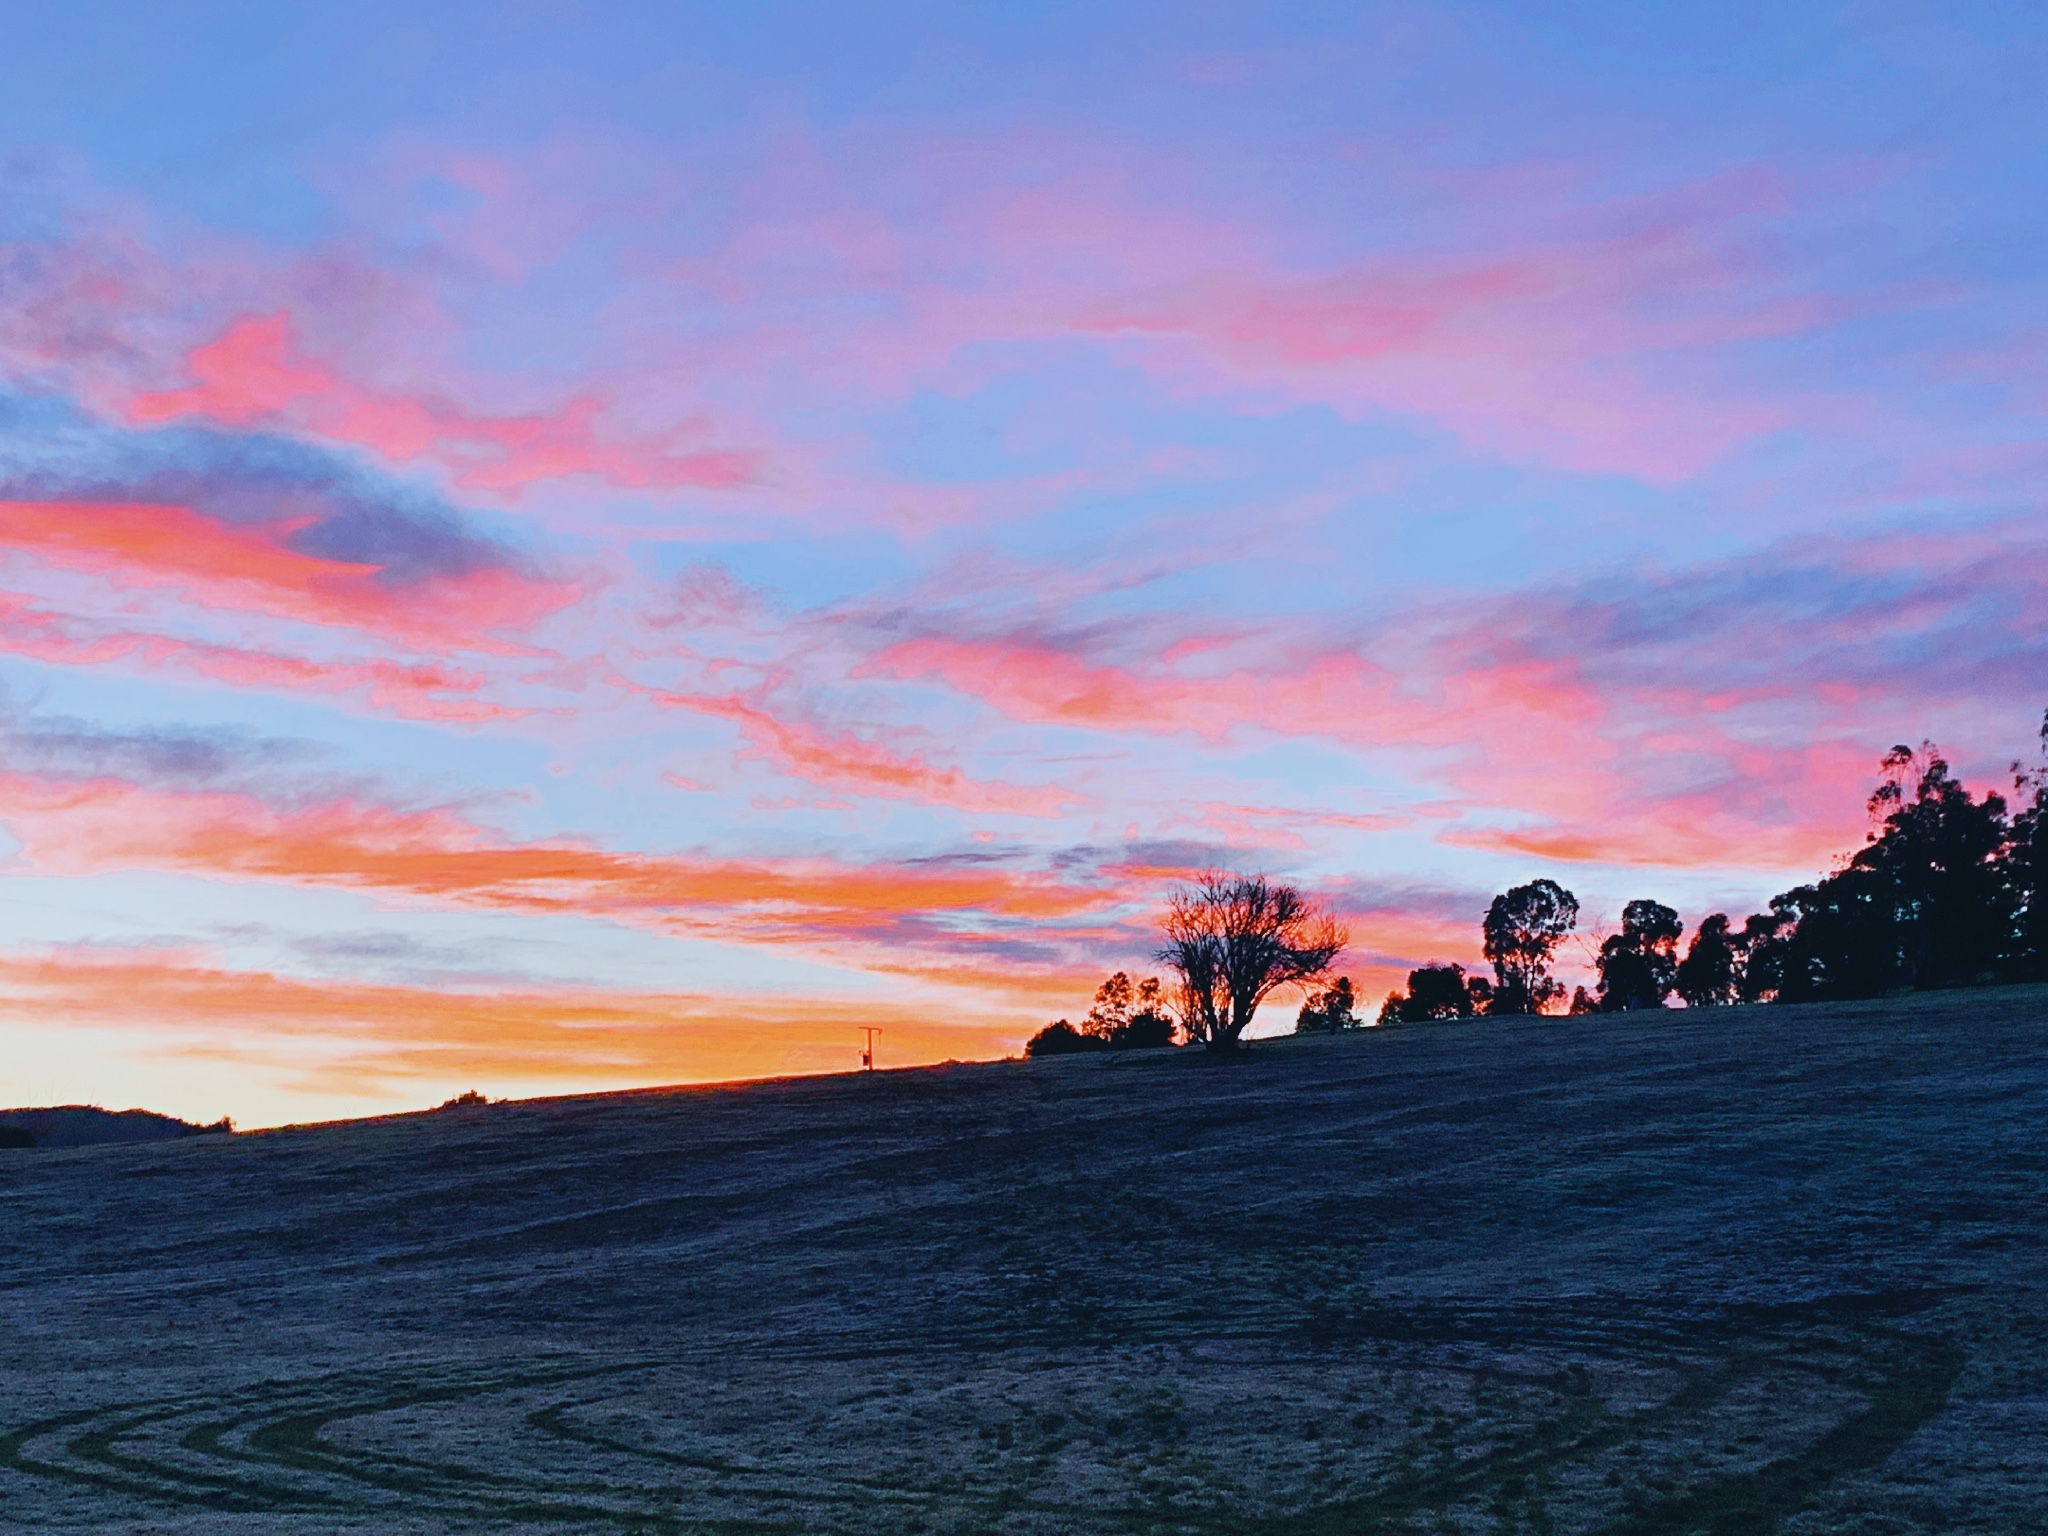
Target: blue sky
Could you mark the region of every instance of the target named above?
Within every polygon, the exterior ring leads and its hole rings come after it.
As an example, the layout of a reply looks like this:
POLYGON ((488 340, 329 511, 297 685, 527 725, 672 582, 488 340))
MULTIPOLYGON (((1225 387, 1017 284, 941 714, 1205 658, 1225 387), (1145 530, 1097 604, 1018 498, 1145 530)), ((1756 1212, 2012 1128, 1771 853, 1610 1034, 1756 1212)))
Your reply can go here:
POLYGON ((1895 741, 1934 737, 1979 786, 2032 750, 2043 674, 2040 507, 2048 381, 2041 17, 2016 7, 23 6, 0 20, 0 685, 4 689, 0 1099, 120 1101, 260 1123, 496 1094, 846 1067, 876 1021, 897 1061, 1005 1053, 1115 968, 1145 966, 1163 892, 1203 866, 1262 869, 1309 886, 1351 924, 1350 974, 1376 992, 1425 959, 1472 961, 1488 895, 1541 873, 1580 892, 1591 933, 1636 895, 1739 914, 1857 845, 1876 759, 1895 741))

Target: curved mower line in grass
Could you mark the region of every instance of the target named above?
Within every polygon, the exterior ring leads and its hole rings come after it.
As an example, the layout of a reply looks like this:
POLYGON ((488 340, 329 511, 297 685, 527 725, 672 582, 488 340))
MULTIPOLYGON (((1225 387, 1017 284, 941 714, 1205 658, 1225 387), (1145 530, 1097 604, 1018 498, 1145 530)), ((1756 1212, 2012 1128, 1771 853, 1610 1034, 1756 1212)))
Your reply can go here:
MULTIPOLYGON (((41 1421, 0 1435, 0 1467, 165 1505, 253 1513, 368 1517, 389 1508, 462 1520, 611 1526, 631 1530, 805 1531, 827 1510, 856 1514, 977 1508, 993 1521, 1015 1513, 1113 1523, 1121 1530, 1231 1532, 1242 1528, 1243 1509, 1175 1500, 1099 1508, 1045 1499, 1006 1479, 929 1485, 822 1472, 767 1457, 746 1462, 642 1444, 588 1427, 577 1411, 606 1402, 588 1389, 619 1377, 662 1372, 669 1362, 553 1359, 497 1373, 397 1368, 264 1383, 238 1394, 121 1404, 41 1421), (420 1409, 516 1397, 501 1418, 537 1431, 570 1454, 538 1457, 529 1475, 512 1476, 450 1460, 336 1445, 333 1427, 420 1409), (585 1395, 520 1411, 527 1395, 571 1384, 585 1395), (726 1504, 802 1510, 788 1521, 717 1509, 726 1504), (145 1436, 171 1445, 151 1455, 136 1443, 145 1436)), ((1961 1356, 1947 1341, 1848 1316, 1902 1311, 1899 1297, 1833 1297, 1780 1319, 1776 1333, 1753 1334, 1742 1317, 1697 1319, 1620 1306, 1611 1337, 1577 1311, 1556 1331, 1564 1340, 1640 1349, 1679 1341, 1702 1356, 1667 1402, 1635 1415, 1603 1410, 1581 1373, 1543 1380, 1558 1408, 1479 1456, 1454 1454, 1458 1425, 1446 1417, 1394 1445, 1369 1493, 1263 1516, 1260 1530, 1273 1536, 1321 1536, 1382 1527, 1453 1504, 1478 1501, 1503 1518, 1532 1518, 1564 1475, 1613 1463, 1618 1450, 1707 1419, 1729 1392, 1813 1352, 1818 1329, 1837 1328, 1835 1353, 1797 1367, 1856 1377, 1865 1403, 1798 1451, 1673 1494, 1624 1484, 1619 1517, 1599 1528, 1611 1536, 1730 1535, 1771 1529, 1842 1472, 1878 1464, 1944 1404, 1961 1356)), ((1373 1316, 1350 1328, 1327 1319, 1315 1330, 1316 1348, 1409 1346, 1450 1341, 1477 1348, 1546 1333, 1539 1320, 1471 1308, 1373 1316)), ((1512 1373, 1469 1367, 1476 1395, 1512 1380, 1512 1373)))

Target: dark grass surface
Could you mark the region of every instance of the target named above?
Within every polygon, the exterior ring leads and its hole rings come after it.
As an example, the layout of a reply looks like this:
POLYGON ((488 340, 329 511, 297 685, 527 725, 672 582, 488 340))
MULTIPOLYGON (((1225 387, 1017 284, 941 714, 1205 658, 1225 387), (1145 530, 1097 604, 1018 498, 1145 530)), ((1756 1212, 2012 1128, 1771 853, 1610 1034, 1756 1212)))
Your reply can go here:
POLYGON ((1142 1533, 2048 1531, 2048 993, 2024 988, 1837 1008, 1743 1010, 1638 1021, 1482 1021, 1264 1046, 1236 1065, 1165 1052, 539 1102, 247 1136, 16 1156, 0 1162, 0 1528, 159 1531, 1070 1531, 1142 1533))

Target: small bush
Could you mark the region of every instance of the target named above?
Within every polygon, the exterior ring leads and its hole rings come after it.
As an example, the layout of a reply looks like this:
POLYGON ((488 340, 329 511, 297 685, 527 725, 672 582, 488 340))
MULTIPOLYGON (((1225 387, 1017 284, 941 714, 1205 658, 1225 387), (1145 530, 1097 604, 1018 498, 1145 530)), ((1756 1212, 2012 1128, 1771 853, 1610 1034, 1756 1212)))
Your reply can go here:
POLYGON ((1337 1032, 1362 1027, 1365 1021, 1357 1016, 1355 1009, 1357 1000, 1352 983, 1348 977, 1339 977, 1330 987, 1309 993, 1297 1017, 1295 1033, 1337 1032))
POLYGON ((36 1143, 33 1133, 20 1126, 0 1124, 0 1149, 24 1149, 34 1147, 36 1143))
POLYGON ((1379 1014, 1379 1024, 1467 1018, 1489 1010, 1494 998, 1494 987, 1483 977, 1466 977, 1461 966, 1432 963, 1409 972, 1407 992, 1390 992, 1379 1014))
POLYGON ((1135 984, 1127 973, 1119 971, 1108 978, 1095 993, 1094 1005, 1076 1032, 1113 1050, 1162 1048, 1174 1044, 1179 1027, 1167 1009, 1159 979, 1149 978, 1135 984))
POLYGON ((1170 1047, 1175 1043, 1177 1025, 1169 1015, 1159 1011, 1145 1010, 1134 1014, 1112 1032, 1107 1043, 1114 1049, 1156 1049, 1170 1047))
POLYGON ((1034 1057, 1089 1052, 1107 1048, 1106 1040, 1077 1031, 1065 1018, 1049 1024, 1026 1044, 1026 1056, 1034 1057))

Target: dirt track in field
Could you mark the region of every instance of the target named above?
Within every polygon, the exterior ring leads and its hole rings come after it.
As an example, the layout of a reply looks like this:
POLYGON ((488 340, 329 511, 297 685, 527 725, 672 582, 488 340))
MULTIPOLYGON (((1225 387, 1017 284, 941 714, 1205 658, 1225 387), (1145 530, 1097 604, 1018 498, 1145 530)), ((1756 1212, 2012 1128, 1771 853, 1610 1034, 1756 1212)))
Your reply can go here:
POLYGON ((1480 1021, 1263 1046, 1237 1065, 1160 1052, 551 1101, 139 1147, 0 1153, 0 1529, 238 1533, 510 1531, 676 1532, 1593 1532, 2048 1531, 2048 991, 2024 988, 1833 1009, 1754 1009, 1629 1021, 1480 1021))

